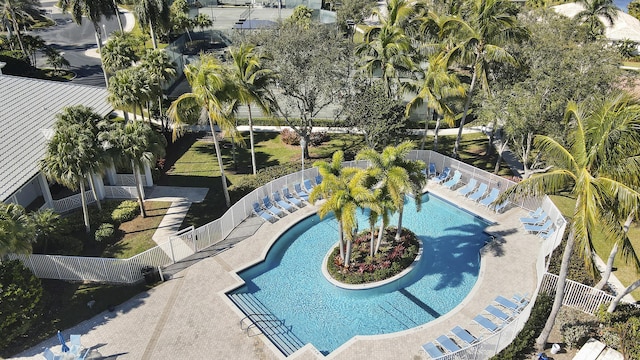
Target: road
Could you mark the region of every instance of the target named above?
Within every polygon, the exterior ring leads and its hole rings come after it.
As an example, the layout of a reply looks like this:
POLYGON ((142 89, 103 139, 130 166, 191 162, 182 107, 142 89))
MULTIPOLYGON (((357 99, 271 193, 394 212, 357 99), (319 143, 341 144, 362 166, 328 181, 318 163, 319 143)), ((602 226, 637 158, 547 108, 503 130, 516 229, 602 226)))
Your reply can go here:
MULTIPOLYGON (((70 70, 75 72, 77 76, 73 81, 74 83, 105 87, 105 81, 99 58, 86 55, 86 51, 96 47, 96 42, 93 24, 84 17, 82 25, 78 25, 72 21, 70 15, 61 13, 59 9, 54 7, 55 2, 42 2, 42 8, 48 11, 47 16, 55 21, 56 25, 45 29, 29 32, 30 35, 39 36, 49 45, 64 53, 64 57, 70 62, 70 70)), ((117 19, 114 16, 110 19, 103 19, 101 23, 101 30, 103 34, 103 40, 114 31, 119 30, 117 19)), ((37 65, 41 67, 45 65, 45 58, 42 56, 37 59, 37 65)), ((119 14, 125 27, 126 21, 125 16, 119 14)))

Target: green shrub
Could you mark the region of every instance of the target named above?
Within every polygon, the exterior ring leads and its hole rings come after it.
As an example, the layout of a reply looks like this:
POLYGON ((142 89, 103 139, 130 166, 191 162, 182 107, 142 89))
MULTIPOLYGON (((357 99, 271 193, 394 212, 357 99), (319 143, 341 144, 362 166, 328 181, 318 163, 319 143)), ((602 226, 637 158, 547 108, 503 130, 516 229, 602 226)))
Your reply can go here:
POLYGON ((501 360, 524 359, 534 350, 535 340, 542 330, 551 311, 553 303, 553 298, 547 294, 541 292, 537 298, 529 318, 523 328, 510 345, 509 345, 498 354, 491 358, 493 360, 501 360))
POLYGON ((640 317, 640 308, 639 308, 632 304, 623 303, 619 303, 616 309, 613 313, 608 313, 607 310, 609 303, 601 304, 596 313, 598 320, 607 326, 612 326, 617 323, 625 323, 629 319, 633 317, 640 317))
POLYGON ((577 322, 579 323, 565 324, 561 329, 561 333, 563 337, 563 341, 571 348, 575 348, 583 345, 586 340, 593 335, 593 329, 591 325, 587 323, 577 322))
POLYGON ((239 179, 229 190, 233 202, 237 201, 257 188, 266 184, 274 179, 287 175, 300 170, 300 165, 297 163, 286 163, 284 164, 278 165, 258 170, 257 174, 254 176, 246 176, 239 179))
POLYGON ((620 323, 616 325, 616 329, 618 332, 620 339, 620 344, 619 349, 623 354, 625 359, 640 359, 640 317, 633 317, 628 319, 625 323, 620 323))
POLYGON ((18 260, 0 262, 0 302, 1 306, 0 315, 0 351, 6 349, 11 342, 26 333, 27 331, 41 314, 41 302, 43 290, 40 280, 18 260))
POLYGON ((98 242, 109 241, 113 239, 115 234, 115 228, 113 224, 109 223, 102 223, 95 232, 94 237, 96 242, 98 242))
POLYGON ((290 145, 299 145, 300 143, 300 136, 295 131, 288 129, 284 128, 280 133, 282 142, 285 144, 290 145))
POLYGON ((132 200, 125 200, 120 203, 111 213, 111 219, 114 223, 118 224, 133 220, 140 213, 140 209, 137 202, 132 200))

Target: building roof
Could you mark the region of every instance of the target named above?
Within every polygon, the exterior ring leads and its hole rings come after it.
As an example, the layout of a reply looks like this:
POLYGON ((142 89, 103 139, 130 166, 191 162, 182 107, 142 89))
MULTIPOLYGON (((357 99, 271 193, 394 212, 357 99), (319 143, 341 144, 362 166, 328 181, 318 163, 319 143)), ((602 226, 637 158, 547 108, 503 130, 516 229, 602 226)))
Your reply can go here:
POLYGON ((0 75, 0 201, 5 201, 15 192, 39 172, 39 160, 43 158, 46 152, 47 139, 51 137, 56 114, 60 112, 64 107, 76 105, 84 105, 101 115, 108 115, 113 109, 107 100, 108 93, 106 89, 97 87, 4 75, 0 75))
MULTIPOLYGON (((605 37, 614 41, 622 41, 628 39, 640 43, 640 20, 622 11, 618 10, 617 13, 617 17, 614 21, 613 25, 610 25, 604 17, 600 16, 600 20, 605 24, 605 37)), ((585 8, 582 4, 574 3, 567 3, 551 7, 557 12, 567 17, 572 18, 585 8)))

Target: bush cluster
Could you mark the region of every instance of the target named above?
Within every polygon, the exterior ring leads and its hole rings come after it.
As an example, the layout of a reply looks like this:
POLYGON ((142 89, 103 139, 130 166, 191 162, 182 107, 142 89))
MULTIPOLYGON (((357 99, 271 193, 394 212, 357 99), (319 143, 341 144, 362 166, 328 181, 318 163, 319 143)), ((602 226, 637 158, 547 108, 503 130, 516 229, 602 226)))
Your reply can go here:
POLYGON ((605 326, 600 329, 598 338, 609 346, 616 349, 622 353, 626 359, 640 359, 640 321, 640 309, 634 305, 622 303, 618 305, 613 313, 606 312, 609 304, 602 304, 596 314, 597 318, 605 326))
POLYGON ((113 224, 109 223, 102 223, 96 230, 94 234, 94 238, 96 242, 110 241, 113 240, 115 233, 115 228, 113 224))
MULTIPOLYGON (((288 129, 283 129, 280 134, 281 136, 282 142, 288 145, 300 145, 300 137, 295 131, 288 129)), ((309 139, 309 146, 318 146, 325 142, 329 140, 329 135, 325 132, 311 132, 309 139)))
POLYGON ((268 183, 273 180, 300 170, 300 165, 297 163, 287 163, 279 165, 273 166, 258 170, 255 176, 247 176, 240 179, 230 188, 230 196, 233 202, 237 201, 254 190, 268 183))
POLYGON ((125 200, 120 203, 111 213, 111 219, 114 224, 118 224, 132 220, 139 215, 140 209, 137 202, 132 200, 125 200))
POLYGON ((407 229, 403 229, 400 240, 395 240, 396 228, 387 228, 383 236, 383 240, 378 253, 374 256, 370 256, 370 231, 366 231, 356 235, 352 241, 352 251, 349 268, 345 268, 340 257, 338 246, 334 249, 328 261, 327 267, 331 276, 338 281, 349 284, 359 284, 380 281, 391 277, 401 272, 413 263, 419 251, 419 242, 415 234, 407 229))

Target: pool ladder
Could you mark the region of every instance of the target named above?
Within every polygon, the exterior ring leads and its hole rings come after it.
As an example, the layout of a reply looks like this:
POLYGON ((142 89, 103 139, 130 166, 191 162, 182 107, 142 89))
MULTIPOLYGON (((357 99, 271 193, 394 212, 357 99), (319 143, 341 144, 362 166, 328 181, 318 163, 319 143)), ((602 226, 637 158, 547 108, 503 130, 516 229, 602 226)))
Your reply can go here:
POLYGON ((240 328, 247 333, 247 336, 255 336, 250 334, 251 329, 257 329, 264 335, 287 357, 305 345, 296 335, 292 333, 291 328, 286 326, 285 321, 278 318, 267 309, 265 305, 251 293, 233 293, 228 295, 231 300, 241 309, 246 316, 240 320, 240 328))

